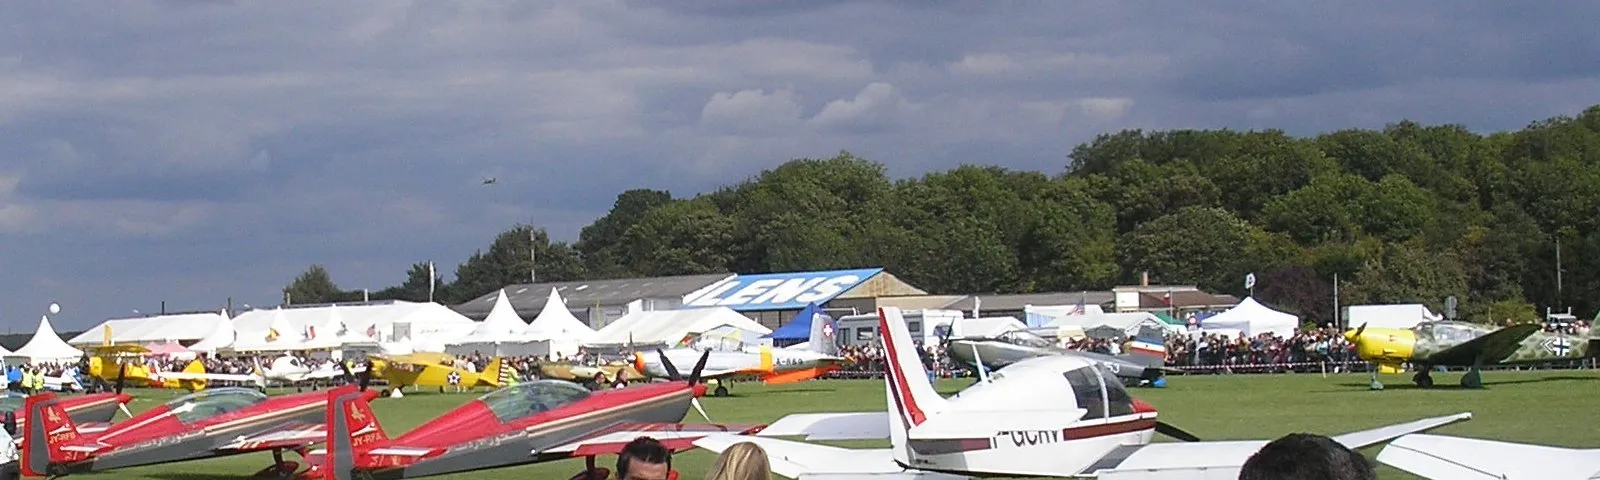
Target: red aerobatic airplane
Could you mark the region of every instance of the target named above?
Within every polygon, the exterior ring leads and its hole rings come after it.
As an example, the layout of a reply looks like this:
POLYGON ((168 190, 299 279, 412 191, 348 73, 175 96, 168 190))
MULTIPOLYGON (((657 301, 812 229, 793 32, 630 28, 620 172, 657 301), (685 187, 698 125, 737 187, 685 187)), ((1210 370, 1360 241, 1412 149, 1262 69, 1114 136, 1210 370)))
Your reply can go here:
MULTIPOLYGON (((580 457, 588 459, 587 469, 574 478, 603 478, 610 473, 594 466, 594 456, 619 453, 627 443, 640 436, 651 436, 675 451, 690 450, 694 439, 717 433, 753 433, 761 428, 755 425, 679 424, 692 405, 704 416, 697 400, 707 388, 698 382, 708 356, 703 355, 686 382, 665 358, 671 381, 592 392, 575 383, 558 380, 542 380, 505 387, 485 395, 395 438, 386 436, 368 402, 347 392, 330 392, 327 411, 328 441, 321 465, 314 465, 308 474, 329 480, 410 478, 521 465, 580 457)), ((316 451, 308 459, 319 458, 316 451)))
MULTIPOLYGON (((95 433, 83 433, 52 394, 29 396, 26 401, 20 458, 23 476, 56 476, 126 467, 217 457, 270 450, 279 462, 262 473, 290 475, 298 465, 281 459, 285 449, 304 454, 305 447, 322 439, 304 440, 304 435, 281 435, 296 432, 323 432, 327 392, 318 392, 272 397, 254 389, 231 387, 204 390, 180 397, 95 433)), ((364 399, 376 398, 378 392, 366 390, 364 377, 362 388, 346 384, 333 392, 364 399)))
MULTIPOLYGON (((70 396, 58 400, 59 405, 77 426, 80 433, 95 433, 107 429, 118 410, 132 417, 126 406, 133 398, 123 393, 126 366, 119 375, 114 392, 70 396)), ((0 412, 4 412, 5 421, 18 429, 12 435, 19 435, 26 423, 24 419, 26 412, 24 408, 28 395, 8 391, 0 394, 0 412)))

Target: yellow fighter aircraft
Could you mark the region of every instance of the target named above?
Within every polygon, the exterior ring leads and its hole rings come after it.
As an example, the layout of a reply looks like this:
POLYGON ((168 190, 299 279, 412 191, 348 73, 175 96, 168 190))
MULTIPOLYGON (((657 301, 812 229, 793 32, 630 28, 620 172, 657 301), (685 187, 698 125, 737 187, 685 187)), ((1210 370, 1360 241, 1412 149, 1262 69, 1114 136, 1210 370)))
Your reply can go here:
POLYGON ((442 388, 449 387, 469 389, 481 386, 497 388, 510 384, 514 378, 514 369, 502 365, 502 359, 497 357, 490 361, 481 372, 474 372, 462 367, 455 357, 441 353, 415 353, 403 355, 374 355, 371 364, 375 378, 382 378, 393 388, 397 389, 407 386, 430 386, 442 388))
POLYGON ((631 362, 614 361, 604 365, 594 366, 579 365, 568 362, 560 362, 544 363, 540 365, 540 374, 542 378, 565 380, 580 383, 591 381, 597 373, 602 375, 606 382, 615 382, 620 371, 630 380, 642 380, 646 378, 631 362))
POLYGON ((1368 328, 1363 323, 1359 328, 1348 330, 1343 336, 1355 347, 1361 360, 1378 364, 1372 373, 1371 388, 1378 391, 1384 387, 1377 379, 1377 373, 1393 374, 1402 372, 1404 363, 1410 363, 1416 370, 1413 380, 1420 388, 1433 387, 1430 371, 1434 366, 1463 367, 1470 369, 1461 380, 1462 387, 1481 388, 1480 368, 1485 365, 1530 364, 1588 359, 1600 350, 1600 329, 1580 330, 1574 335, 1557 332, 1544 332, 1539 324, 1522 324, 1496 329, 1487 326, 1455 321, 1421 322, 1410 329, 1368 328))
MULTIPOLYGON (((91 346, 85 349, 88 362, 86 370, 89 377, 101 381, 108 385, 117 382, 122 365, 126 365, 126 381, 130 385, 148 388, 183 389, 193 392, 205 389, 208 382, 203 379, 186 379, 162 378, 161 372, 146 365, 145 359, 151 351, 143 346, 132 344, 91 346)), ((183 373, 205 373, 204 364, 198 358, 188 363, 183 373)))

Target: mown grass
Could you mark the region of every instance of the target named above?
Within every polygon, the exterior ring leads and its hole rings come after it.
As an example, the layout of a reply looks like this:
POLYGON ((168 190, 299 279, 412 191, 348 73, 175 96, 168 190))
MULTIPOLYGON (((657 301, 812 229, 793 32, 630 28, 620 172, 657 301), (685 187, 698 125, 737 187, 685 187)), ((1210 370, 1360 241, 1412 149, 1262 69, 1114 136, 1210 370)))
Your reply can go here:
MULTIPOLYGON (((1485 372, 1486 390, 1454 389, 1459 374, 1435 374, 1439 388, 1424 391, 1411 386, 1408 376, 1385 376, 1386 391, 1369 391, 1365 374, 1234 375, 1173 377, 1165 389, 1136 389, 1133 394, 1157 406, 1163 419, 1204 439, 1269 439, 1295 432, 1334 434, 1427 417, 1469 411, 1475 419, 1438 429, 1434 433, 1573 447, 1600 447, 1594 433, 1600 425, 1596 393, 1600 391, 1600 370, 1485 372)), ((734 384, 732 397, 702 399, 707 412, 718 422, 765 423, 792 412, 880 411, 884 409, 883 383, 871 380, 828 380, 770 387, 753 383, 734 384)), ((200 480, 247 477, 270 463, 266 453, 207 460, 120 470, 83 476, 89 478, 200 480)), ((468 394, 442 394, 421 392, 398 399, 381 398, 373 405, 389 434, 396 435, 474 397, 468 394)), ((438 477, 442 479, 566 479, 583 467, 580 459, 438 477)), ((684 479, 701 478, 715 456, 698 450, 679 454, 673 461, 684 479)), ((140 390, 130 408, 138 412, 176 396, 170 391, 140 390)), ((942 393, 950 394, 970 384, 971 380, 944 380, 938 385, 942 393)), ((1380 466, 1381 479, 1415 478, 1395 470, 1380 466)), ((883 442, 844 442, 839 445, 867 447, 887 445, 883 442)), ((1371 459, 1382 445, 1362 451, 1371 459)), ((703 421, 691 410, 687 422, 703 421)), ((609 465, 615 457, 604 457, 598 462, 609 465)))

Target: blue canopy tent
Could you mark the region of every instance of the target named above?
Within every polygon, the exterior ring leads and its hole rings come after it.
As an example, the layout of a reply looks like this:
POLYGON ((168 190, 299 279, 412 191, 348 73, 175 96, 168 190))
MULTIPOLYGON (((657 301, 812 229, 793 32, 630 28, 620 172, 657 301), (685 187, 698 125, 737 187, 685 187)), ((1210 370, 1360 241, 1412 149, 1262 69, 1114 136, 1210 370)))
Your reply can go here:
POLYGON ((832 320, 823 311, 821 307, 814 302, 809 304, 787 323, 774 330, 763 338, 770 338, 775 346, 781 347, 809 341, 810 337, 813 319, 819 316, 832 320))

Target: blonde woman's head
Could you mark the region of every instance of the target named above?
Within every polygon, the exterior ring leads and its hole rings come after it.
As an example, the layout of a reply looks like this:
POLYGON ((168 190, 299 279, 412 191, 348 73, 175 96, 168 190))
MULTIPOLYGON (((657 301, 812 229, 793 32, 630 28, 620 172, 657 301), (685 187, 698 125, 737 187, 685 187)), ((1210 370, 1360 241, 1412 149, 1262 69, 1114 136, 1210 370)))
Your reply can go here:
POLYGON ((716 460, 705 479, 710 480, 770 480, 770 468, 766 452, 756 444, 749 442, 742 442, 733 445, 722 452, 716 460))

